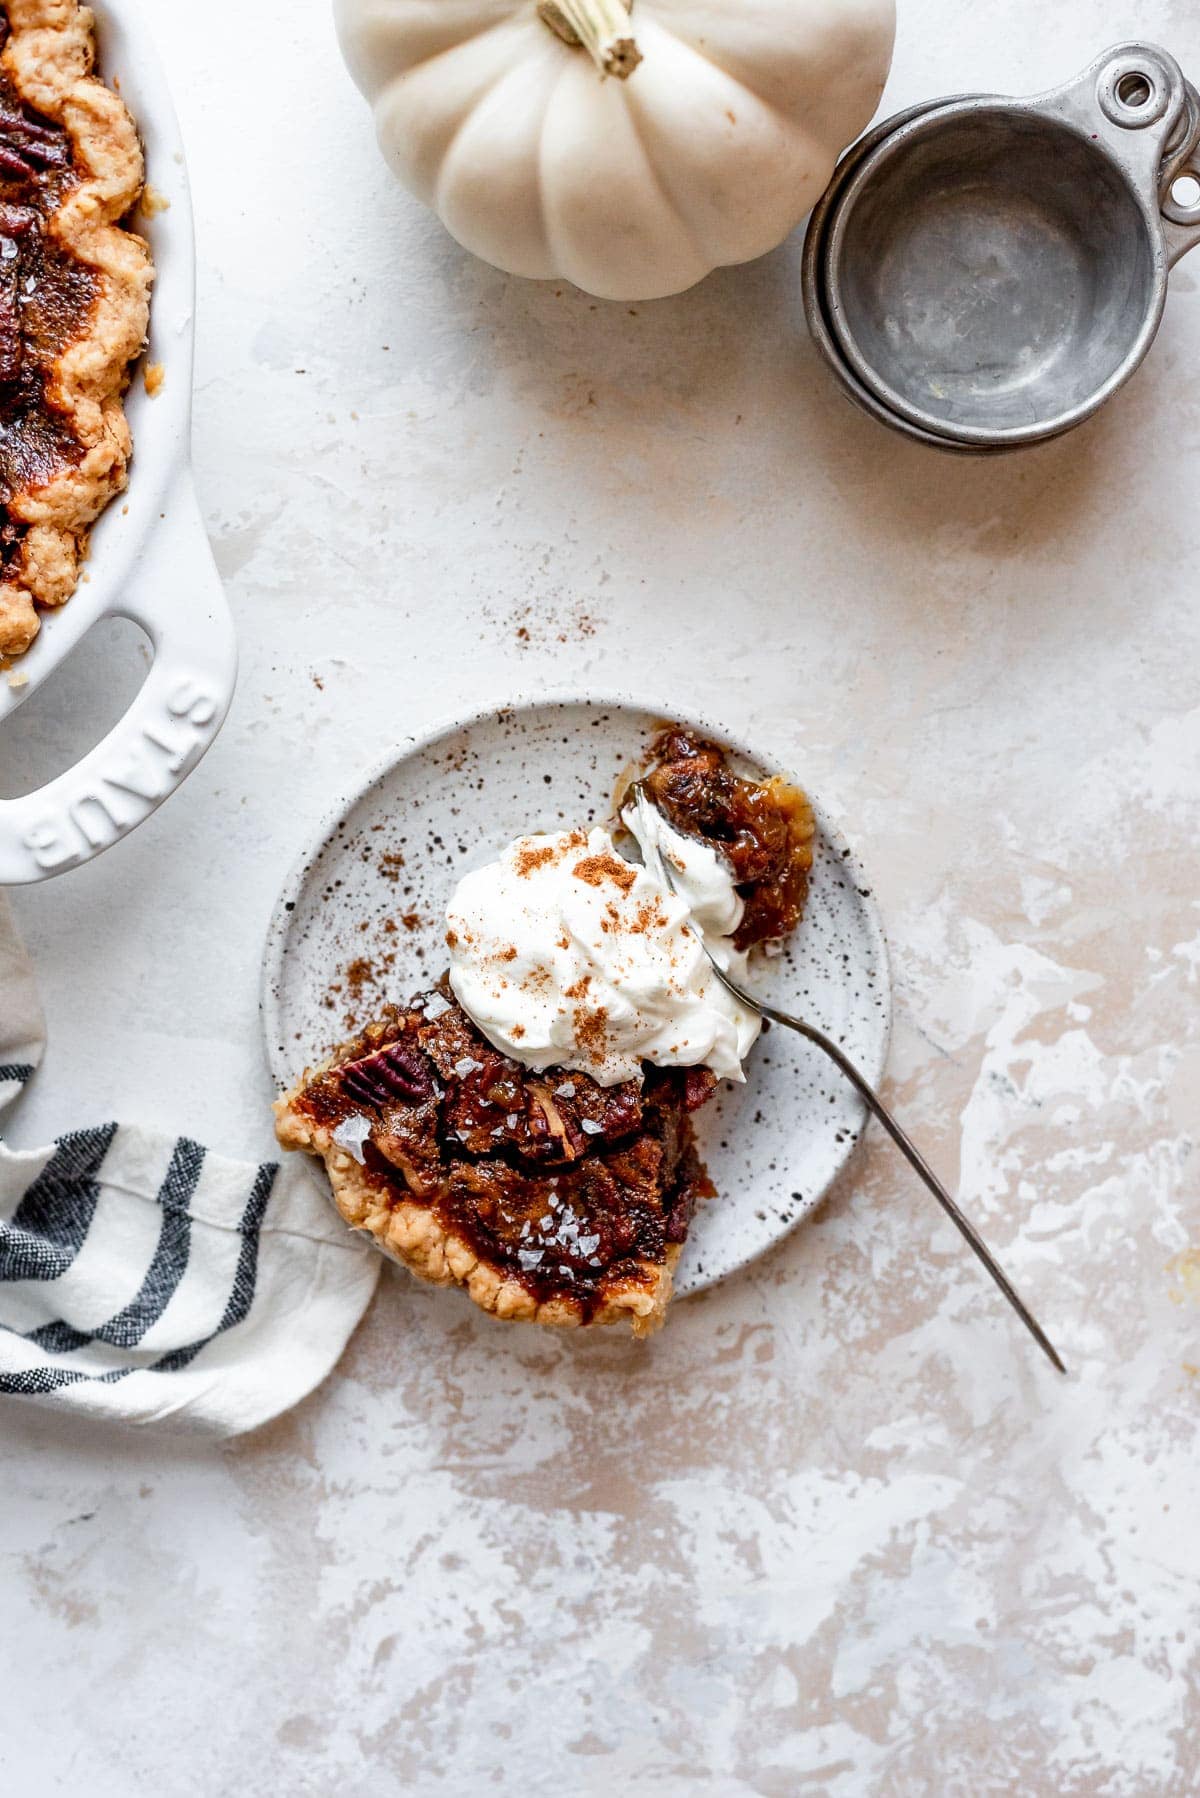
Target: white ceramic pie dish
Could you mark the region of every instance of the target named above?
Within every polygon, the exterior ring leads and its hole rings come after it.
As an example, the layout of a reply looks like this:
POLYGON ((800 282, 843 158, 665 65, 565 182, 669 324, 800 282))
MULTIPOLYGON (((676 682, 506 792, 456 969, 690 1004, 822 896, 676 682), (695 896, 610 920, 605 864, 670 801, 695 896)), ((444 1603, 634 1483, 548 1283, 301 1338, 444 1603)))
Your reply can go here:
MULTIPOLYGON (((513 703, 445 724, 391 753, 388 762, 322 820, 283 888, 269 928, 263 971, 262 1010, 267 1061, 280 1092, 345 1037, 343 969, 357 960, 395 959, 358 1001, 360 1013, 388 998, 403 1001, 435 979, 445 965, 443 908, 458 877, 523 832, 603 820, 609 815, 615 778, 668 717, 723 742, 740 770, 760 779, 778 770, 765 755, 707 720, 626 696, 604 698, 563 695, 513 703), (397 916, 415 919, 412 928, 386 929, 397 916)), ((698 1140, 719 1195, 697 1213, 674 1283, 679 1296, 701 1291, 762 1254, 816 1206, 847 1162, 864 1127, 864 1107, 820 1051, 789 1032, 775 1028, 751 1052, 745 1086, 725 1085, 696 1118, 698 1140)), ((818 832, 807 913, 785 954, 756 968, 752 982, 765 995, 828 1030, 875 1085, 887 1059, 891 1003, 886 947, 878 911, 856 857, 828 812, 814 799, 818 832)))
POLYGON ((156 267, 147 362, 164 366, 165 382, 155 398, 147 395, 139 365, 126 404, 134 445, 128 492, 108 507, 93 530, 85 578, 64 608, 43 613, 41 633, 13 670, 18 686, 0 672, 0 755, 5 718, 26 700, 100 620, 120 615, 144 629, 154 650, 152 667, 133 703, 104 739, 70 768, 34 793, 0 801, 0 885, 32 884, 95 858, 144 820, 183 782, 215 738, 233 696, 237 657, 232 621, 197 505, 190 465, 195 258, 190 190, 179 127, 165 79, 142 17, 130 0, 94 0, 102 77, 120 90, 138 124, 146 149, 148 181, 170 205, 137 225, 151 241, 156 267))

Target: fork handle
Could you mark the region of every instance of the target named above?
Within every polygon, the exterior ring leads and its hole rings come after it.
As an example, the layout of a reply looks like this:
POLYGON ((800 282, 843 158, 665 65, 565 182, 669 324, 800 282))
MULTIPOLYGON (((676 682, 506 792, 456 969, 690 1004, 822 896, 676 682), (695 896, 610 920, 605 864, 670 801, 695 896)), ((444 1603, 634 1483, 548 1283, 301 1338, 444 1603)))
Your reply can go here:
POLYGON ((816 1045, 842 1072, 973 1250, 1051 1362, 1063 1374, 1067 1371, 1057 1351, 1022 1299, 980 1235, 917 1148, 856 1066, 832 1039, 816 1027, 758 1000, 752 1001, 756 1009, 773 1022, 794 1031, 816 1045))

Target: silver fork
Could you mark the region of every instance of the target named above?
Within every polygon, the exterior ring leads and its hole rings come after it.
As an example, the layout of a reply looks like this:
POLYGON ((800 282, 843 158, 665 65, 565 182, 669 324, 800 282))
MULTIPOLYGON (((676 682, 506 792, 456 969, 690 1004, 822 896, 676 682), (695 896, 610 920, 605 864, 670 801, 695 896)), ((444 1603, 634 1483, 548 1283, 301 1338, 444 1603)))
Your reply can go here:
MULTIPOLYGON (((721 984, 744 1008, 791 1030, 817 1046, 844 1075, 962 1235, 1053 1365, 1061 1374, 1068 1372, 1058 1353, 976 1229, 865 1078, 836 1042, 813 1024, 782 1011, 749 993, 721 967, 701 932, 689 921, 686 926, 699 944, 721 984)), ((650 853, 658 879, 671 893, 677 893, 676 883, 658 844, 651 839, 650 853)), ((639 812, 653 806, 639 781, 632 789, 639 812)))

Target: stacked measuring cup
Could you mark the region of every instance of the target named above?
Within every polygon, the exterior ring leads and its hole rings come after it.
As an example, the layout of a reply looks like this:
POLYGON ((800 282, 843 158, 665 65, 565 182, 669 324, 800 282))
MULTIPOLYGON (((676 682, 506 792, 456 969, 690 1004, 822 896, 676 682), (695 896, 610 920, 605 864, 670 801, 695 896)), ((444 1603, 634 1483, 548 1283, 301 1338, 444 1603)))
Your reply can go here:
POLYGON ((1106 52, 1069 83, 1031 99, 974 94, 926 102, 880 123, 847 152, 809 223, 803 262, 804 305, 814 341, 850 399, 889 428, 942 451, 991 455, 1055 437, 1090 417, 1141 365, 1160 324, 1171 266, 1200 240, 1200 98, 1170 54, 1152 45, 1124 44, 1106 52))

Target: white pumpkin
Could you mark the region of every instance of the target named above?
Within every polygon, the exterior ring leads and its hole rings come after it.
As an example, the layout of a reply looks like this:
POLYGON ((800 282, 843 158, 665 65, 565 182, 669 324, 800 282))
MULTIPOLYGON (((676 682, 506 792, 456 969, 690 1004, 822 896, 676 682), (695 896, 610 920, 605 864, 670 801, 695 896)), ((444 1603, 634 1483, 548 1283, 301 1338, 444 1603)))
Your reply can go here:
POLYGON ((335 0, 340 38, 353 77, 374 106, 380 145, 399 179, 438 213, 458 242, 503 270, 535 278, 564 278, 596 296, 624 300, 653 298, 686 289, 716 266, 743 262, 776 247, 811 208, 827 183, 838 154, 873 116, 888 72, 894 33, 894 0, 631 0, 521 0, 335 0))

